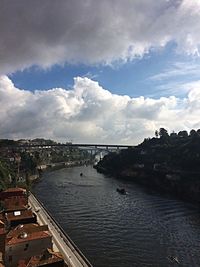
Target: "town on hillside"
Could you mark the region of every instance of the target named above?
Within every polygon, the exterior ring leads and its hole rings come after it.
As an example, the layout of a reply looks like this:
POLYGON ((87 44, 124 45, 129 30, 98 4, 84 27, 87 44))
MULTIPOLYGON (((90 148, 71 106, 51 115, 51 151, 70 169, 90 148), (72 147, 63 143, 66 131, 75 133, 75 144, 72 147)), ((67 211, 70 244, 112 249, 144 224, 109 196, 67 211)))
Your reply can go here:
POLYGON ((0 190, 4 190, 9 187, 17 187, 15 186, 25 187, 29 190, 32 183, 38 179, 41 175, 43 171, 58 168, 68 167, 86 164, 93 162, 93 155, 86 150, 75 147, 70 146, 71 142, 64 145, 51 140, 38 138, 32 140, 24 139, 16 140, 0 139, 0 190))

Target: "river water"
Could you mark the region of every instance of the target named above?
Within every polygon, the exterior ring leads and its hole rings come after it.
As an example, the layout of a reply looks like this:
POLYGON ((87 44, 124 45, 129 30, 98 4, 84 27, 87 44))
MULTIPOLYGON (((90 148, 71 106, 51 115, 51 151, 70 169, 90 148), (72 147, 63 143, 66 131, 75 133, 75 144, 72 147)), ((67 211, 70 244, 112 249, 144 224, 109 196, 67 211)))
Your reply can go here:
POLYGON ((95 267, 144 267, 149 266, 156 267, 175 266, 200 267, 200 218, 199 209, 193 205, 182 202, 166 196, 162 196, 157 193, 142 188, 129 181, 123 181, 108 177, 98 173, 90 166, 87 167, 77 167, 49 172, 44 174, 42 180, 36 184, 33 190, 35 194, 45 205, 50 212, 80 249, 95 267), (115 189, 119 187, 126 188, 128 195, 120 195, 115 189), (83 176, 79 176, 82 171, 83 176))

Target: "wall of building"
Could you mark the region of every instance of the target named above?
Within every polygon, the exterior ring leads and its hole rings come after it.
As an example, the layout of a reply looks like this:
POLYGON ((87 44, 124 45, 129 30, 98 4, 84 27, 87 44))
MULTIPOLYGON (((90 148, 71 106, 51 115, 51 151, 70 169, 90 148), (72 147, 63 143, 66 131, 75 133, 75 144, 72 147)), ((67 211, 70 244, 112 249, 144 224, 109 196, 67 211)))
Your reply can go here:
POLYGON ((46 248, 52 248, 52 241, 51 236, 47 236, 47 237, 39 239, 33 240, 24 240, 24 242, 17 243, 9 245, 6 245, 6 252, 5 263, 7 267, 16 267, 19 260, 32 258, 31 257, 34 255, 38 255, 41 254, 42 251, 46 250, 46 248))
POLYGON ((2 257, 4 260, 5 250, 5 245, 6 233, 4 229, 2 227, 0 230, 0 252, 2 253, 2 257))

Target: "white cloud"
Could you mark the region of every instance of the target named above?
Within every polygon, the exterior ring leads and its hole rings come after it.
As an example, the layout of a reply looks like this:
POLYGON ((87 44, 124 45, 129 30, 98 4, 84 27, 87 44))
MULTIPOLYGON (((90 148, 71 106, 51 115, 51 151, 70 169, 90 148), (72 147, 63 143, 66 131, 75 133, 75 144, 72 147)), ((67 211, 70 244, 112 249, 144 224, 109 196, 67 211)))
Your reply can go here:
POLYGON ((154 84, 154 94, 167 95, 173 95, 177 96, 182 97, 187 94, 191 89, 195 88, 199 88, 200 82, 199 78, 200 74, 200 65, 194 61, 189 61, 191 62, 185 61, 187 62, 183 62, 169 63, 169 66, 159 73, 153 75, 148 78, 149 82, 154 84))
POLYGON ((196 84, 185 99, 179 99, 173 96, 169 97, 162 97, 158 99, 140 97, 134 98, 113 94, 101 87, 98 83, 86 78, 82 78, 78 77, 74 79, 74 86, 71 90, 67 90, 60 88, 51 89, 46 91, 40 91, 30 92, 16 88, 10 79, 6 76, 0 76, 0 138, 28 138, 43 137, 66 142, 72 139, 75 142, 136 144, 141 141, 146 137, 153 136, 156 129, 164 127, 171 131, 187 130, 200 127, 200 101, 199 84, 196 84))
POLYGON ((0 0, 0 73, 8 73, 28 67, 34 64, 44 67, 48 67, 56 63, 61 64, 65 62, 76 63, 82 62, 88 64, 104 63, 109 64, 116 60, 126 61, 148 53, 152 47, 163 47, 170 41, 176 42, 178 46, 177 51, 183 51, 188 54, 199 55, 200 33, 200 2, 197 0, 126 0, 104 0, 100 1, 96 0, 67 0, 61 0, 57 1, 51 0, 34 1, 30 0, 22 0, 18 1, 6 0, 0 0))
POLYGON ((190 62, 175 62, 177 63, 170 64, 170 67, 164 70, 164 71, 150 77, 149 79, 153 81, 165 81, 169 79, 173 79, 182 78, 188 76, 192 77, 194 79, 195 77, 199 77, 200 73, 199 64, 194 63, 190 62))

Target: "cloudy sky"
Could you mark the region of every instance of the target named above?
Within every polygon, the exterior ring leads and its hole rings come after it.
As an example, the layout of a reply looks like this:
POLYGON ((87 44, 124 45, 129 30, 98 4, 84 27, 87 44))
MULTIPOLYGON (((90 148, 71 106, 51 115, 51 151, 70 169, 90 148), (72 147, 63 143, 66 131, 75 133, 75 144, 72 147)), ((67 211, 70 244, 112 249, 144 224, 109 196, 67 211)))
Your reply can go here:
POLYGON ((70 140, 74 142, 136 144, 145 138, 153 136, 156 129, 164 127, 170 131, 200 129, 200 0, 83 0, 45 0, 41 1, 27 0, 0 0, 0 138, 28 138, 43 137, 65 142, 70 140))

